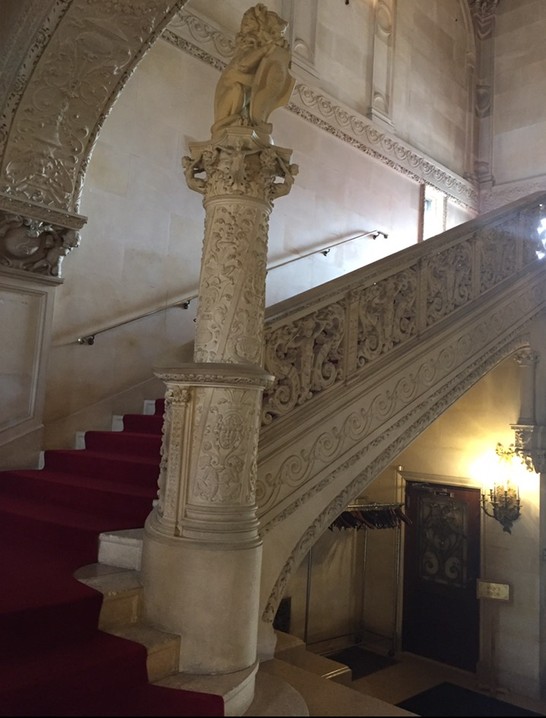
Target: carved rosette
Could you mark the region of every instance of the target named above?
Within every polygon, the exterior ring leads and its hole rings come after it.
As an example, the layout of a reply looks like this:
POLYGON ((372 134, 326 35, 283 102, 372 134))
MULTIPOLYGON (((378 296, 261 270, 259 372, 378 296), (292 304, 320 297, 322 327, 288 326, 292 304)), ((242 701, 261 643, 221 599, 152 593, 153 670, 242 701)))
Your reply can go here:
POLYGON ((4 211, 0 209, 0 265, 60 279, 63 259, 70 251, 78 246, 80 241, 80 236, 77 230, 53 224, 49 222, 22 215, 4 211))

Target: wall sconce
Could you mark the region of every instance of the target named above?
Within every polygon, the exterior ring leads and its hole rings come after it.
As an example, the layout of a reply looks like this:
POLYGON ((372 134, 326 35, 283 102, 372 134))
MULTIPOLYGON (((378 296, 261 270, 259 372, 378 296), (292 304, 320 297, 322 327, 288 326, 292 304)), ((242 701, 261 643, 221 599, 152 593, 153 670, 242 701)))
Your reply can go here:
MULTIPOLYGON (((520 505, 519 486, 514 486, 510 484, 510 480, 507 475, 506 478, 502 478, 494 483, 492 488, 482 491, 481 501, 482 509, 486 515, 495 519, 502 525, 504 532, 511 533, 512 524, 520 517, 520 505)), ((513 446, 506 449, 498 442, 496 452, 500 459, 507 462, 509 466, 512 459, 516 456, 516 452, 513 446)))

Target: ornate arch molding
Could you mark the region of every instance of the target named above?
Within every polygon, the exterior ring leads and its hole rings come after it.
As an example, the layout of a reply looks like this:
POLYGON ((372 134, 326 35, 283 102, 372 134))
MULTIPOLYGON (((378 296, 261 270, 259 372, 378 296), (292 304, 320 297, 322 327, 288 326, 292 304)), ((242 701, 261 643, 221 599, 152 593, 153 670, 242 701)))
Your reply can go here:
MULTIPOLYGON (((391 464, 402 451, 470 388, 503 360, 530 346, 521 325, 501 336, 493 346, 487 340, 469 364, 455 374, 443 377, 432 389, 432 393, 428 393, 416 402, 408 402, 405 413, 393 423, 385 422, 385 427, 364 438, 357 450, 349 459, 327 478, 313 486, 299 497, 293 504, 275 517, 265 528, 266 533, 274 525, 286 519, 313 496, 325 488, 324 484, 335 482, 345 484, 341 491, 323 509, 313 522, 304 529, 283 566, 267 599, 261 620, 272 622, 289 580, 310 549, 341 511, 391 464)), ((506 306, 497 311, 495 317, 490 317, 458 340, 469 346, 468 342, 482 334, 496 333, 502 324, 506 306)), ((542 294, 540 287, 520 295, 518 302, 522 310, 542 294)), ((428 357, 421 360, 423 366, 427 363, 428 357)), ((532 316, 523 323, 532 321, 532 316)))
POLYGON ((77 213, 84 174, 98 133, 114 102, 138 63, 174 15, 188 0, 179 0, 57 0, 52 6, 23 63, 0 118, 0 211, 23 214, 34 219, 55 222, 60 226, 79 229, 87 219, 77 213))

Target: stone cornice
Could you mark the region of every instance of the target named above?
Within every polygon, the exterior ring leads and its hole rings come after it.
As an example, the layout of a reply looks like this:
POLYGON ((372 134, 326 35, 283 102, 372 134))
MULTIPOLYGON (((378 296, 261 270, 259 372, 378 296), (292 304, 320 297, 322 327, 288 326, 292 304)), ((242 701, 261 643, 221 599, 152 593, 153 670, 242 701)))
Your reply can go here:
MULTIPOLYGON (((445 192, 456 202, 474 211, 478 210, 478 194, 476 186, 390 134, 380 129, 364 116, 340 103, 320 90, 298 81, 287 109, 317 127, 419 183, 426 182, 445 192)), ((220 70, 227 64, 234 42, 221 31, 202 18, 183 10, 163 33, 162 38, 182 50, 220 70)))

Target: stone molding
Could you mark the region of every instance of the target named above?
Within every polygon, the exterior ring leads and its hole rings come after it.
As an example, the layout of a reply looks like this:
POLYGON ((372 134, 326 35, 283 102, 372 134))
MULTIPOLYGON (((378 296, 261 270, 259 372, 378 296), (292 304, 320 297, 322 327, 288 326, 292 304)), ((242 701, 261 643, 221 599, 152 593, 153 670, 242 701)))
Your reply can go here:
POLYGON ((480 191, 480 211, 484 212, 492 210, 527 196, 533 193, 546 190, 546 174, 538 177, 528 178, 511 182, 494 185, 493 187, 480 191))

